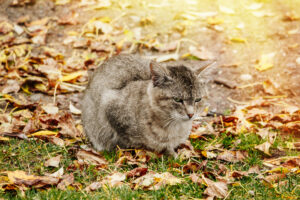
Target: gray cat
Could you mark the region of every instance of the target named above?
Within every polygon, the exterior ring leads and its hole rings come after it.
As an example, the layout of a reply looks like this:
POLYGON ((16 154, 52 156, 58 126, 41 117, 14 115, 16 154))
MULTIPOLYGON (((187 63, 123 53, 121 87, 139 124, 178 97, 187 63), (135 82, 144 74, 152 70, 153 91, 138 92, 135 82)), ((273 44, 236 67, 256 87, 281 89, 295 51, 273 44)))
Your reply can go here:
POLYGON ((110 150, 118 146, 121 148, 141 148, 158 152, 164 152, 170 155, 176 156, 175 148, 187 140, 191 129, 197 105, 201 99, 201 87, 196 75, 192 70, 184 66, 163 66, 155 62, 131 55, 118 55, 110 59, 100 66, 94 73, 85 92, 82 105, 82 117, 85 133, 95 149, 99 151, 106 150, 110 150))

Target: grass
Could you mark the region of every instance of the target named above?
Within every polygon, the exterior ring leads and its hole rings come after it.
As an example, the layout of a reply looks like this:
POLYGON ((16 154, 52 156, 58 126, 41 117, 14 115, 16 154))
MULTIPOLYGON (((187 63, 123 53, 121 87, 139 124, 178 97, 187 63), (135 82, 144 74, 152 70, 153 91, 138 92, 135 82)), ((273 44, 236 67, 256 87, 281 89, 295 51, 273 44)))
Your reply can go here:
MULTIPOLYGON (((22 140, 11 138, 8 142, 3 142, 0 146, 0 171, 6 171, 23 170, 32 174, 43 175, 57 171, 57 168, 49 167, 44 166, 45 161, 54 156, 62 155, 60 167, 64 167, 65 173, 73 173, 77 184, 77 189, 70 185, 65 192, 54 187, 46 189, 31 189, 27 190, 23 193, 19 191, 4 191, 0 190, 0 199, 85 199, 183 199, 204 198, 203 193, 206 187, 204 184, 199 185, 194 183, 188 178, 188 174, 183 175, 170 167, 177 163, 182 167, 188 162, 164 156, 160 158, 152 159, 148 164, 148 169, 158 172, 164 172, 169 171, 174 175, 180 177, 184 177, 185 183, 173 186, 168 186, 156 191, 134 190, 127 186, 119 188, 112 188, 104 187, 93 192, 87 193, 83 189, 94 181, 99 181, 104 176, 114 171, 127 172, 135 167, 128 165, 118 168, 113 164, 117 159, 117 152, 104 152, 103 155, 110 163, 107 169, 103 170, 93 166, 86 166, 83 168, 76 168, 74 162, 75 158, 74 147, 77 146, 61 147, 38 139, 22 140)), ((271 187, 263 182, 255 175, 248 176, 236 181, 229 186, 230 195, 226 199, 297 199, 300 195, 300 189, 298 185, 300 184, 300 177, 294 174, 290 174, 279 182, 277 187, 271 187)), ((258 165, 262 165, 263 154, 252 147, 263 142, 255 135, 250 133, 246 135, 230 136, 223 134, 219 137, 209 136, 206 140, 193 140, 192 143, 196 149, 203 150, 207 146, 218 143, 229 149, 233 148, 232 144, 239 140, 240 142, 235 149, 247 150, 250 156, 244 162, 234 163, 228 163, 218 160, 209 160, 206 166, 207 171, 217 169, 220 163, 233 170, 248 170, 251 166, 258 165)), ((279 140, 275 145, 281 145, 279 140)), ((206 158, 200 158, 199 163, 206 158)), ((287 154, 294 154, 288 151, 287 154)), ((201 170, 197 173, 201 174, 201 170)))

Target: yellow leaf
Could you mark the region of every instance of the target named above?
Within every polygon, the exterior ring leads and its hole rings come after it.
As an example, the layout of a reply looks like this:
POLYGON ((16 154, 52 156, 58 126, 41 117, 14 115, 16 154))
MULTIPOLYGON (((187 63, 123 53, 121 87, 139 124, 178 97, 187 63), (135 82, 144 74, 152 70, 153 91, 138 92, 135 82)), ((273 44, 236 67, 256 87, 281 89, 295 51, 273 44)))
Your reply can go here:
POLYGON ((275 55, 275 53, 273 52, 271 53, 265 54, 264 53, 261 57, 258 64, 256 65, 255 66, 256 69, 260 71, 264 71, 273 67, 274 66, 273 63, 273 59, 275 55))
POLYGON ((78 78, 86 73, 85 71, 79 71, 77 72, 71 73, 62 77, 61 80, 61 81, 65 82, 69 82, 70 81, 78 78))
POLYGON ((28 137, 39 136, 51 136, 49 135, 53 136, 52 135, 56 136, 58 133, 53 131, 45 130, 44 131, 40 131, 33 133, 29 135, 28 136, 28 137))
POLYGON ((284 167, 279 167, 272 169, 266 172, 271 173, 273 173, 280 172, 285 174, 289 172, 290 170, 284 167))
POLYGON ((0 141, 9 141, 9 138, 0 136, 0 141))
POLYGON ((241 43, 245 43, 246 41, 246 39, 244 38, 234 37, 230 39, 232 42, 241 43))
POLYGON ((47 91, 47 87, 43 84, 41 83, 37 83, 33 86, 40 91, 47 91))
POLYGON ((64 5, 71 2, 70 1, 70 0, 55 0, 55 4, 58 5, 64 5))

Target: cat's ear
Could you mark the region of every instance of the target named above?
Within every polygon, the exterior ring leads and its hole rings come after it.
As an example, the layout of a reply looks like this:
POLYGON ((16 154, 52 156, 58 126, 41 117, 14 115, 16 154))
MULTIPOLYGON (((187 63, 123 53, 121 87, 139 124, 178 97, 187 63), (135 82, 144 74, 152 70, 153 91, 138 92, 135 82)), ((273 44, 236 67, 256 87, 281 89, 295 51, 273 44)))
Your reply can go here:
POLYGON ((151 61, 150 64, 150 68, 151 76, 153 84, 154 87, 161 86, 169 82, 171 82, 171 78, 168 75, 167 71, 164 67, 153 61, 151 61))
POLYGON ((204 61, 200 63, 197 67, 193 69, 194 73, 199 77, 202 74, 206 72, 213 67, 216 63, 216 61, 214 60, 210 60, 208 61, 204 61))

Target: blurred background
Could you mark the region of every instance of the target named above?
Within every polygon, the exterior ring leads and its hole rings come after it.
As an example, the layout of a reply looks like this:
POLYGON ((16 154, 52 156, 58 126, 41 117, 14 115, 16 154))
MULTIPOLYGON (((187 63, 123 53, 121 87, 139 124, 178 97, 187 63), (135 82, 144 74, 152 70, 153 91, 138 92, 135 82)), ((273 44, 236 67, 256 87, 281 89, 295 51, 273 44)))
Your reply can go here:
POLYGON ((206 106, 210 107, 213 111, 223 112, 234 104, 239 104, 257 98, 286 100, 299 105, 300 81, 300 0, 243 0, 239 1, 229 0, 141 0, 137 1, 129 0, 18 0, 1 0, 0 9, 0 89, 5 93, 16 93, 20 91, 30 94, 37 91, 46 94, 72 93, 78 91, 82 91, 87 81, 87 71, 95 69, 106 58, 119 53, 136 53, 161 62, 176 64, 185 64, 196 68, 213 62, 202 78, 207 85, 207 89, 209 101, 206 106))

